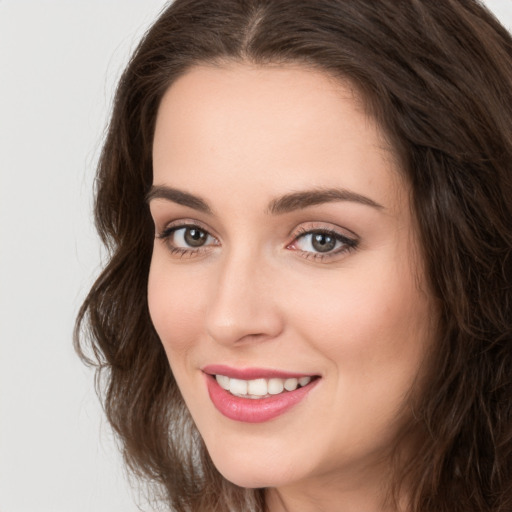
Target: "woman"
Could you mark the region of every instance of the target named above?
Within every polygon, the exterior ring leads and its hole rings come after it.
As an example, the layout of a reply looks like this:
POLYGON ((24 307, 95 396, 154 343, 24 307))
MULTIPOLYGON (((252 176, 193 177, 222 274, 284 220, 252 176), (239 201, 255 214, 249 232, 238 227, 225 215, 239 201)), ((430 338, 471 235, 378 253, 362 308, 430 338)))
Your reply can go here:
POLYGON ((122 440, 127 461, 135 471, 160 485, 172 510, 365 511, 506 511, 512 509, 511 325, 512 241, 512 39, 489 12, 474 0, 427 1, 363 0, 177 0, 164 12, 143 39, 121 79, 98 172, 96 212, 97 227, 112 256, 83 305, 76 329, 87 319, 95 362, 106 375, 105 405, 108 418, 122 440))

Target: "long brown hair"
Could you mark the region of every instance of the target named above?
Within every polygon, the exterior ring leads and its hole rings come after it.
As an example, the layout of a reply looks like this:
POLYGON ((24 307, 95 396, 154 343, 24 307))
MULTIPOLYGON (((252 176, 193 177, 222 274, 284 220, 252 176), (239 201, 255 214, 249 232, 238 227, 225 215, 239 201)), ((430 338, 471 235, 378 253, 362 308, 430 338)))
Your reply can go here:
POLYGON ((512 505, 512 38, 478 0, 177 0, 165 10, 140 43, 120 81, 97 175, 95 216, 98 232, 110 251, 110 259, 85 300, 76 322, 75 343, 84 361, 97 365, 106 415, 123 442, 125 458, 133 470, 160 485, 170 506, 177 511, 265 510, 263 490, 243 490, 226 481, 213 466, 183 402, 148 313, 146 290, 154 233, 145 197, 153 180, 151 154, 155 119, 161 98, 172 82, 194 64, 232 60, 256 64, 298 62, 354 83, 397 151, 404 176, 412 186, 413 207, 430 285, 440 312, 440 333, 426 387, 414 405, 407 429, 421 432, 421 442, 410 461, 401 461, 394 474, 395 490, 406 480, 410 491, 410 512, 510 512, 512 505))

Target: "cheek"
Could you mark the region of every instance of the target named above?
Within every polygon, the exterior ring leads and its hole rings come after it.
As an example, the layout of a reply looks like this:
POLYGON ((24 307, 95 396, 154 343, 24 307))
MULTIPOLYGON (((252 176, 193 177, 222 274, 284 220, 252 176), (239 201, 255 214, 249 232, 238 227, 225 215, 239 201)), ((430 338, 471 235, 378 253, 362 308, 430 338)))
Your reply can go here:
POLYGON ((335 280, 327 280, 307 287, 310 291, 302 296, 302 300, 296 302, 295 318, 299 321, 302 334, 332 361, 343 375, 353 375, 355 379, 388 378, 394 373, 412 378, 416 374, 427 345, 431 337, 429 301, 417 287, 415 279, 394 266, 361 267, 361 271, 353 270, 335 280))
POLYGON ((182 353, 187 351, 197 337, 197 333, 200 327, 199 319, 204 317, 205 306, 204 301, 204 291, 199 284, 201 279, 194 279, 194 276, 178 271, 173 272, 166 264, 165 258, 156 252, 151 263, 148 282, 148 305, 151 319, 168 355, 172 352, 182 353))
POLYGON ((417 288, 414 280, 398 278, 400 273, 379 271, 373 272, 369 271, 338 281, 344 285, 330 286, 326 282, 322 292, 315 288, 296 309, 297 325, 303 338, 330 362, 326 367, 326 383, 331 391, 328 395, 331 401, 326 407, 331 411, 329 419, 325 420, 326 429, 337 432, 341 439, 353 439, 353 450, 385 445, 392 440, 396 429, 396 422, 408 414, 405 401, 421 370, 424 356, 432 338, 429 328, 430 319, 428 301, 417 288))

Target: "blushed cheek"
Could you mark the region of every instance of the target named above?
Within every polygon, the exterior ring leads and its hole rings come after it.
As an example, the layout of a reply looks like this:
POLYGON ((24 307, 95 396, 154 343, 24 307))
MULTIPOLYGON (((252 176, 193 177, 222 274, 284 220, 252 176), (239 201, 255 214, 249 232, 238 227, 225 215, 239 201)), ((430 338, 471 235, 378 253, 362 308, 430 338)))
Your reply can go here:
POLYGON ((177 274, 171 274, 156 264, 152 264, 150 271, 148 283, 148 305, 151 318, 157 333, 167 353, 186 351, 197 337, 200 326, 199 320, 201 316, 200 312, 201 304, 199 300, 200 296, 192 287, 176 280, 177 274))
POLYGON ((340 367, 359 369, 369 368, 378 363, 408 366, 408 357, 412 365, 416 364, 418 356, 424 349, 424 342, 429 330, 429 311, 427 300, 416 287, 416 283, 396 272, 381 268, 373 273, 367 268, 363 275, 354 273, 334 285, 325 283, 321 290, 303 296, 300 304, 296 303, 297 309, 295 317, 301 326, 301 330, 313 344, 340 367))

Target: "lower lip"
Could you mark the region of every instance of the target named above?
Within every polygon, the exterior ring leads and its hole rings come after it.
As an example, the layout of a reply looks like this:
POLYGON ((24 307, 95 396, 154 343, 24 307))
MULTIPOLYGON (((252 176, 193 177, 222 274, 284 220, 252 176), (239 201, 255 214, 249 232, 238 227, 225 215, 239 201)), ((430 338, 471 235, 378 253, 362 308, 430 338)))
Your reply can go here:
POLYGON ((280 394, 266 398, 256 399, 237 397, 220 387, 214 376, 206 375, 207 387, 211 401, 220 413, 232 420, 249 423, 259 423, 268 421, 281 415, 300 402, 316 385, 319 379, 315 379, 307 385, 299 388, 293 391, 286 391, 280 394))

